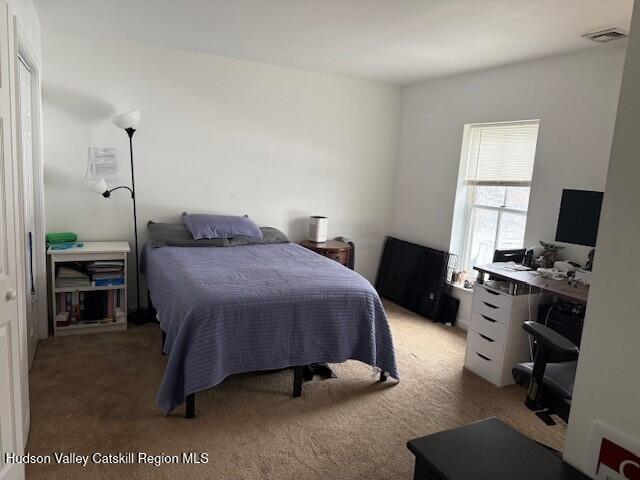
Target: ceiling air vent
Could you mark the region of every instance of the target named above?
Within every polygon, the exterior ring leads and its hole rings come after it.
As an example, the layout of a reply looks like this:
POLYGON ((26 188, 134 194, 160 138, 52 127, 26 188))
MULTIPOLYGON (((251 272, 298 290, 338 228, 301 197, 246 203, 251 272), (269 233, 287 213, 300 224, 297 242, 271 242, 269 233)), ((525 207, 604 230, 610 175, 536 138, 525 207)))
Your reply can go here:
POLYGON ((598 43, 605 43, 627 37, 628 33, 624 29, 617 27, 609 28, 587 33, 581 36, 584 38, 598 43))

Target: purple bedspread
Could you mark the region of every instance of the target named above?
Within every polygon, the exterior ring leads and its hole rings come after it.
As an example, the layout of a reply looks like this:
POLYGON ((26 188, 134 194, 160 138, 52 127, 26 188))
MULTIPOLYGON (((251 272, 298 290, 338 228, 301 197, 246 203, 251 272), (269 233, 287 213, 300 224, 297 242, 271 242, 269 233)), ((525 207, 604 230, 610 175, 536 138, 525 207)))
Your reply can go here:
POLYGON ((144 264, 153 303, 159 314, 160 326, 167 335, 165 350, 169 358, 157 399, 158 404, 166 414, 183 402, 187 395, 215 386, 231 374, 282 368, 318 362, 338 363, 353 359, 378 367, 394 378, 399 379, 391 333, 381 301, 376 291, 366 279, 334 261, 320 256, 295 243, 227 247, 145 247, 144 264))

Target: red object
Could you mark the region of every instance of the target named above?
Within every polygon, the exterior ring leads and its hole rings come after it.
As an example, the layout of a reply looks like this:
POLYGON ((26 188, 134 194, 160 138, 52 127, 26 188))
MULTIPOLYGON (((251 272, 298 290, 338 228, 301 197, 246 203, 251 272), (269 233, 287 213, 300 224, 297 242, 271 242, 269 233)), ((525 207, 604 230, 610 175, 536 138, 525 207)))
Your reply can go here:
POLYGON ((612 442, 603 437, 598 462, 598 472, 603 465, 620 474, 624 478, 630 480, 640 480, 640 457, 620 446, 612 442))

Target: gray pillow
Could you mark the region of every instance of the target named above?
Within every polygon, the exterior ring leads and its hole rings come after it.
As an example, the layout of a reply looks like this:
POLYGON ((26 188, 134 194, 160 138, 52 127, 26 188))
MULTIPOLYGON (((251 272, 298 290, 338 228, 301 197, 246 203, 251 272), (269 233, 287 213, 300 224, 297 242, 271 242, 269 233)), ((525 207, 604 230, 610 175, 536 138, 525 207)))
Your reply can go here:
POLYGON ((246 237, 259 240, 262 239, 262 233, 255 223, 245 216, 235 216, 200 214, 190 214, 183 212, 183 221, 195 240, 206 239, 234 237, 246 237))
POLYGON ((184 224, 176 224, 156 223, 149 220, 148 224, 149 240, 152 247, 173 246, 209 246, 222 247, 229 246, 229 242, 227 238, 222 238, 195 240, 184 224))
POLYGON ((245 237, 237 237, 195 240, 184 224, 175 224, 157 223, 149 220, 148 224, 149 240, 152 247, 174 246, 181 247, 189 247, 193 246, 202 247, 221 247, 245 245, 279 243, 288 243, 289 239, 284 233, 277 229, 272 227, 261 227, 262 239, 258 240, 245 237))
POLYGON ((232 237, 228 238, 229 246, 255 245, 258 244, 266 244, 289 243, 289 239, 284 233, 277 229, 272 227, 259 227, 262 233, 262 239, 254 239, 246 237, 232 237))

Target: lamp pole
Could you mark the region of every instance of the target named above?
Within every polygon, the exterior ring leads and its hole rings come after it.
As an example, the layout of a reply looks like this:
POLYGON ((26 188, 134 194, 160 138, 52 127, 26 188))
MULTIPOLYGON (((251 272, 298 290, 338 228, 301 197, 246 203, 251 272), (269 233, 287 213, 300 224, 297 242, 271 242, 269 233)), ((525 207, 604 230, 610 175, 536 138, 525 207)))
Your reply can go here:
MULTIPOLYGON (((102 194, 105 198, 109 198, 112 192, 119 189, 126 189, 130 191, 133 204, 133 214, 135 247, 136 281, 136 310, 129 313, 129 319, 135 323, 143 323, 152 319, 149 315, 151 311, 141 309, 140 301, 140 282, 139 275, 140 271, 139 258, 138 232, 137 227, 137 215, 135 185, 135 178, 132 139, 140 119, 140 110, 135 110, 130 112, 114 117, 112 122, 118 127, 124 129, 129 138, 131 173, 131 189, 127 186, 119 186, 112 189, 106 189, 102 194)), ((104 180, 98 183, 98 188, 106 188, 106 184, 104 180)))
POLYGON ((138 235, 137 226, 137 213, 136 206, 135 183, 134 165, 133 158, 132 138, 136 130, 133 128, 126 128, 125 130, 129 137, 131 170, 132 186, 132 192, 131 192, 133 204, 134 231, 135 245, 136 275, 136 310, 140 311, 140 302, 139 261, 138 235))

